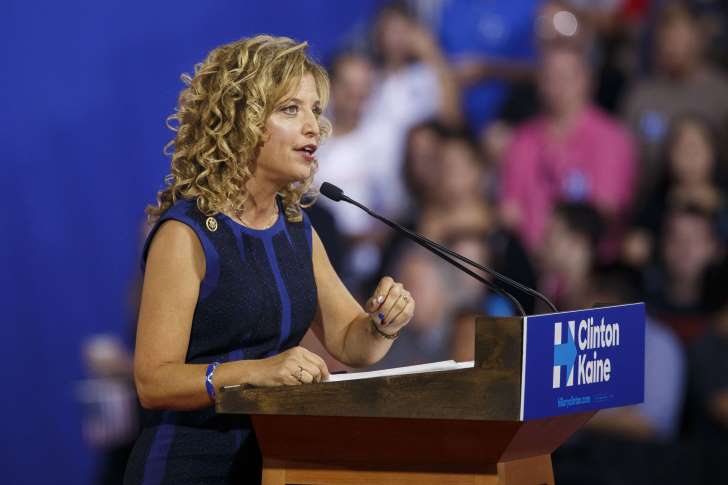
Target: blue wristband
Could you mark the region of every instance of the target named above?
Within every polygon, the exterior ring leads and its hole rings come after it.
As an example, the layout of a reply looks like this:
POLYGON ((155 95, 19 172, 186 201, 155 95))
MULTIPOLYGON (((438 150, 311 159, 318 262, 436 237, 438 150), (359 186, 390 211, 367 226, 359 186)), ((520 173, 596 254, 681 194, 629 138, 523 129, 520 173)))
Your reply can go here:
POLYGON ((213 362, 208 365, 206 372, 206 376, 205 383, 207 392, 210 397, 214 402, 216 395, 215 388, 212 381, 215 369, 222 363, 219 362, 213 362))

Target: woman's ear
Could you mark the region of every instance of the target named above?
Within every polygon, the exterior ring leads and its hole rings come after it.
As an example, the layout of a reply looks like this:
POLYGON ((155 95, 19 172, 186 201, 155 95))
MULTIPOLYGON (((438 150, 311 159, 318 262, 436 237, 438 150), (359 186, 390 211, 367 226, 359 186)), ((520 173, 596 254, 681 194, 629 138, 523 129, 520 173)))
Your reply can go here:
MULTIPOLYGON (((266 122, 261 129, 261 134, 259 142, 257 147, 256 150, 259 150, 264 144, 270 140, 271 135, 270 133, 267 129, 267 119, 266 122)), ((257 154, 256 152, 256 156, 257 158, 257 154)))
POLYGON ((257 163, 259 156, 261 148, 263 145, 263 141, 258 143, 258 144, 252 152, 251 157, 248 161, 248 166, 251 174, 254 174, 257 168, 257 163))

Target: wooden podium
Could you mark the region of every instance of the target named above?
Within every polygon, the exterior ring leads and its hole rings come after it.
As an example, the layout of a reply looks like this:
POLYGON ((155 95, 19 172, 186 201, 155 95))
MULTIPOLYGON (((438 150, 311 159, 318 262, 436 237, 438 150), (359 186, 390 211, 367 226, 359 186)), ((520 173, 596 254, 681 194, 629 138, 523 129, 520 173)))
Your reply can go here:
POLYGON ((550 454, 591 418, 594 411, 531 421, 520 421, 523 341, 523 318, 500 318, 478 317, 476 321, 475 364, 473 368, 276 388, 227 388, 218 393, 217 413, 249 413, 263 454, 263 485, 302 484, 408 484, 537 485, 554 483, 550 454))

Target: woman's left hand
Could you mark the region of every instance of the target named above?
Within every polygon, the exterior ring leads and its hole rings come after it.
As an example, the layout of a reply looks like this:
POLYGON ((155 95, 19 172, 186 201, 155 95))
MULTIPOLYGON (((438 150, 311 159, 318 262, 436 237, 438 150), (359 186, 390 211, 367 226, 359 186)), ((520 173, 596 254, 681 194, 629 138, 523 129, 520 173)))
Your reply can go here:
POLYGON ((380 281, 373 295, 366 303, 366 311, 370 313, 373 321, 382 332, 393 335, 410 322, 414 314, 415 306, 415 302, 410 293, 404 288, 402 284, 395 281, 390 276, 385 276, 380 281))

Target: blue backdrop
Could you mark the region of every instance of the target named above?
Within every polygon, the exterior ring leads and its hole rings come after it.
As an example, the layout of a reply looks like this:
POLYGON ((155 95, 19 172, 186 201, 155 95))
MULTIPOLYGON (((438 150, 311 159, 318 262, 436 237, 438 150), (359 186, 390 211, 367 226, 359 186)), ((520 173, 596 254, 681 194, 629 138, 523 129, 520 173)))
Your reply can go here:
POLYGON ((261 32, 309 40, 314 55, 324 60, 343 36, 365 25, 381 1, 340 2, 319 0, 250 2, 128 1, 22 2, 15 0, 0 5, 1 74, 0 146, 3 241, 0 245, 2 294, 3 396, 1 407, 3 422, 0 481, 4 483, 89 483, 94 456, 80 438, 80 409, 74 398, 74 383, 85 375, 79 352, 84 335, 108 331, 125 337, 129 330, 127 302, 131 281, 138 275, 138 249, 144 205, 153 201, 169 163, 160 151, 171 136, 163 121, 173 110, 181 85, 179 74, 190 71, 216 45, 261 32))

